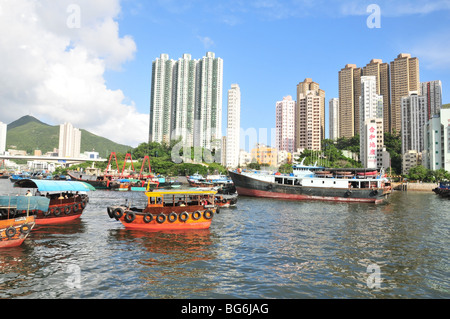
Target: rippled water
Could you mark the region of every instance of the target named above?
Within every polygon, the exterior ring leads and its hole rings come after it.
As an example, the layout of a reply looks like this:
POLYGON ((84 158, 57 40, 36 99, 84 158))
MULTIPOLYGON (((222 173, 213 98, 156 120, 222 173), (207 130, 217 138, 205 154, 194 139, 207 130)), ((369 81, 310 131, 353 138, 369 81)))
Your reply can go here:
MULTIPOLYGON (((396 192, 387 205, 286 201, 240 197, 236 208, 224 209, 214 217, 211 228, 205 231, 149 232, 125 230, 122 224, 106 215, 106 205, 121 204, 127 199, 137 206, 145 201, 143 193, 133 192, 96 191, 90 193, 90 201, 80 220, 63 225, 36 227, 21 247, 0 250, 0 298, 231 298, 449 298, 449 223, 450 201, 442 199, 433 193, 396 192), (379 268, 377 286, 370 288, 367 281, 374 275, 369 266, 379 268)), ((1 195, 11 192, 10 181, 0 181, 1 195)))

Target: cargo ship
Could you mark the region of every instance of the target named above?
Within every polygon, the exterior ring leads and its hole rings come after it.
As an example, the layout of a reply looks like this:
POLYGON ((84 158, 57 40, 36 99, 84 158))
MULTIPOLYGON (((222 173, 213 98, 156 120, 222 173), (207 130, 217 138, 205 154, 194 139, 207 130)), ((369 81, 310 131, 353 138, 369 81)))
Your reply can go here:
POLYGON ((272 198, 290 200, 315 200, 345 202, 363 202, 379 204, 386 201, 391 193, 391 185, 385 174, 381 171, 362 169, 326 169, 318 167, 304 167, 296 165, 292 174, 285 174, 254 171, 245 171, 239 170, 229 171, 230 176, 234 184, 239 195, 246 196, 272 198))

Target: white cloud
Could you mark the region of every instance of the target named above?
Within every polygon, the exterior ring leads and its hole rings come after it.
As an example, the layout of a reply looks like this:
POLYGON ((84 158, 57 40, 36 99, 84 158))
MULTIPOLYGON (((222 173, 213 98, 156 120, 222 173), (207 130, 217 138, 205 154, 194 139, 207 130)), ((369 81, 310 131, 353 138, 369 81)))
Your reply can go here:
POLYGON ((202 43, 205 49, 209 49, 214 45, 214 41, 210 38, 206 36, 205 37, 199 36, 196 37, 202 42, 202 43))
POLYGON ((47 119, 56 124, 71 122, 75 127, 89 130, 93 133, 110 139, 116 142, 134 146, 147 140, 148 132, 148 114, 139 113, 133 103, 124 103, 125 97, 121 90, 111 90, 106 87, 104 76, 106 69, 120 69, 123 63, 134 58, 136 47, 133 39, 128 36, 120 37, 117 19, 121 11, 119 0, 76 0, 80 10, 80 28, 69 28, 68 20, 73 12, 67 10, 74 0, 43 0, 39 1, 27 0, 3 0, 0 4, 0 59, 2 63, 0 70, 0 121, 8 123, 30 113, 40 119, 47 119))

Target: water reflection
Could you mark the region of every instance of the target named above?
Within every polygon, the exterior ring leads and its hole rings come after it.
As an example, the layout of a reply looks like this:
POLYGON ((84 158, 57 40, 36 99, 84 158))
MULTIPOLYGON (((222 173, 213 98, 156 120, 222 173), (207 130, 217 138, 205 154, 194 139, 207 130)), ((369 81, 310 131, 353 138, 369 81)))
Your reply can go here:
POLYGON ((449 220, 450 202, 430 194, 395 192, 388 203, 383 205, 285 201, 241 197, 235 209, 223 209, 214 218, 210 229, 198 231, 148 232, 125 229, 122 224, 110 219, 106 212, 106 206, 116 203, 121 205, 127 200, 137 207, 141 205, 143 193, 127 192, 96 191, 90 194, 90 202, 80 219, 67 224, 35 227, 22 246, 0 251, 0 298, 337 298, 445 298, 449 297, 448 264, 449 220), (381 289, 370 289, 367 285, 368 265, 379 265, 381 272, 381 289), (69 285, 73 269, 79 269, 80 287, 75 289, 69 285))

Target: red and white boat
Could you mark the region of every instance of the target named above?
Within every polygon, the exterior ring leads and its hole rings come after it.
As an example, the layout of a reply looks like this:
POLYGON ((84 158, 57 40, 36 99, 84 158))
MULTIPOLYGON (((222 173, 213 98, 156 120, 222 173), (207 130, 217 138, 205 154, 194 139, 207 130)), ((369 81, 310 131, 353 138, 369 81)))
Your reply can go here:
POLYGON ((36 195, 50 199, 48 210, 35 213, 36 220, 35 218, 36 225, 47 225, 58 224, 72 221, 81 217, 84 210, 89 201, 89 198, 87 192, 95 190, 93 186, 83 182, 71 181, 47 180, 41 180, 23 179, 15 183, 14 187, 30 190, 33 189, 36 195))

